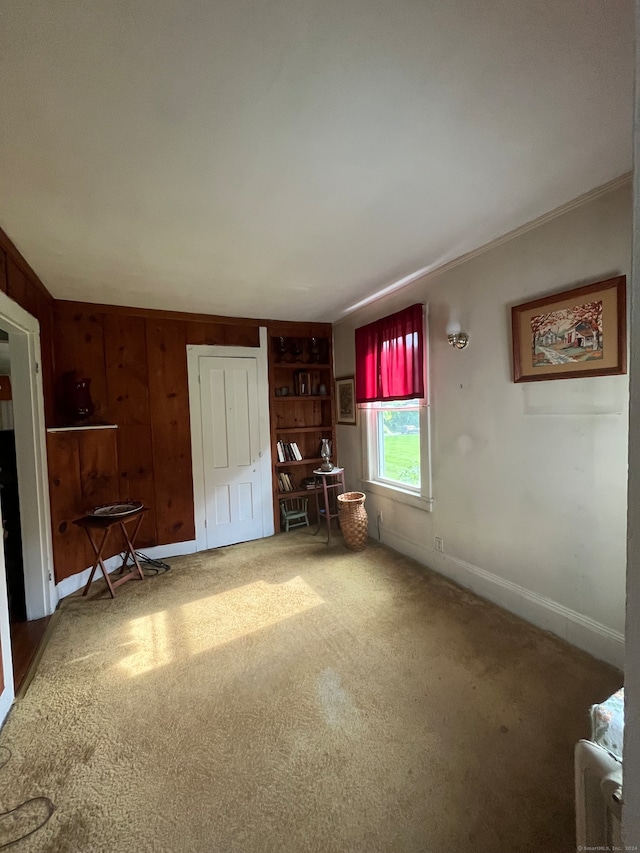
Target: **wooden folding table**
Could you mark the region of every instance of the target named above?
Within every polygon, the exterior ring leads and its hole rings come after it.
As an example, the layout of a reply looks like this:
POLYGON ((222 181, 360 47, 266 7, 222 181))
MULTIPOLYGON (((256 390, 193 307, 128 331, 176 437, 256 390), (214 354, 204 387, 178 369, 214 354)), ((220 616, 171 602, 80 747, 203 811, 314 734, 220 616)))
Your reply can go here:
POLYGON ((83 592, 83 596, 87 595, 96 570, 100 566, 111 596, 115 599, 115 588, 132 579, 145 580, 144 575, 134 549, 134 543, 138 534, 144 515, 150 509, 144 506, 123 515, 103 516, 87 515, 73 522, 85 530, 95 557, 94 563, 87 583, 83 592), (111 579, 104 562, 105 549, 112 529, 117 526, 120 528, 124 546, 123 562, 116 572, 123 572, 127 567, 129 556, 133 561, 130 571, 115 580, 111 579), (132 535, 128 533, 126 525, 135 522, 132 535))

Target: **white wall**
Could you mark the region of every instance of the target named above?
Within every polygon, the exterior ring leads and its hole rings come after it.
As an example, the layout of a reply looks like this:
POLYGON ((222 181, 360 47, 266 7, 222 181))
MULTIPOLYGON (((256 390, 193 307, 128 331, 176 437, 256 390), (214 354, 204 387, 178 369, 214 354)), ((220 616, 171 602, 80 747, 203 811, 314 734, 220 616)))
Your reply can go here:
MULTIPOLYGON (((367 504, 371 521, 383 508, 382 540, 600 657, 622 666, 624 632, 628 377, 606 377, 514 384, 511 379, 510 306, 538 296, 630 272, 632 198, 630 185, 624 185, 439 274, 434 274, 351 315, 335 326, 336 377, 354 374, 353 328, 419 300, 430 304, 433 480, 434 505, 432 514, 369 494, 367 504), (455 350, 446 343, 446 325, 452 311, 472 338, 466 351, 455 350), (434 551, 434 535, 444 538, 445 557, 434 551)), ((338 426, 338 462, 346 468, 350 488, 360 487, 360 426, 338 426)))

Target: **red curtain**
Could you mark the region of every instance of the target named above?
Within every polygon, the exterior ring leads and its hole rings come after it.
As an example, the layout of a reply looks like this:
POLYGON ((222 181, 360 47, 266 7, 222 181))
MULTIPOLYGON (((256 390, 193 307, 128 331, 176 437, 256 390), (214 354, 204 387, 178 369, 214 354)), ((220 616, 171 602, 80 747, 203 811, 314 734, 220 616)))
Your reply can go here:
POLYGON ((356 403, 364 403, 388 400, 398 400, 424 397, 424 335, 423 304, 415 304, 401 311, 355 330, 356 362, 356 403))

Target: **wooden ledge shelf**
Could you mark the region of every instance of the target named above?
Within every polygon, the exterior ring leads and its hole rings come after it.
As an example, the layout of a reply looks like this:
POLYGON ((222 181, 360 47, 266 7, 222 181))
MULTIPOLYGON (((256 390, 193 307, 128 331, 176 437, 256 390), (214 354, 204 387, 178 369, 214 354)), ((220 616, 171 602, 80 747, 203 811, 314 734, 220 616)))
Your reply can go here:
POLYGON ((311 432, 317 432, 332 431, 332 425, 320 425, 318 426, 283 427, 282 428, 276 427, 275 432, 279 434, 287 434, 311 432))
POLYGON ((330 395, 293 395, 289 394, 285 395, 278 395, 272 394, 271 399, 275 401, 284 402, 292 400, 299 401, 304 400, 304 401, 327 400, 332 399, 330 395))
POLYGON ((45 431, 49 433, 55 433, 75 431, 100 430, 107 429, 118 429, 118 424, 102 424, 100 425, 95 425, 73 426, 49 428, 45 431))
POLYGON ((327 363, 318 363, 286 362, 275 362, 273 365, 274 369, 310 370, 329 369, 330 365, 327 363))
POLYGON ((315 458, 306 458, 302 460, 289 461, 283 462, 277 462, 275 466, 279 468, 294 465, 301 466, 299 465, 314 464, 323 461, 322 457, 317 457, 315 458))
POLYGON ((278 493, 278 500, 286 499, 296 497, 301 497, 305 495, 312 495, 321 490, 321 489, 314 488, 312 489, 299 489, 289 492, 282 492, 278 493))

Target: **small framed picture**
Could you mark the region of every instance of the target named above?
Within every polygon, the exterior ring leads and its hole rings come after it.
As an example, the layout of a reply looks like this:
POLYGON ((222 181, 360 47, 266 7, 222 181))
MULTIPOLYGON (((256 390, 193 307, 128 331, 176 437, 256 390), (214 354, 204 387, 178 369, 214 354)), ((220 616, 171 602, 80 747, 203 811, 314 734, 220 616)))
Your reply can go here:
POLYGON ((623 275, 608 280, 562 292, 513 307, 512 318, 514 382, 522 382, 620 374, 626 373, 626 280, 623 275))
POLYGON ((356 425, 355 384, 354 377, 347 377, 336 380, 337 423, 347 425, 356 425))

